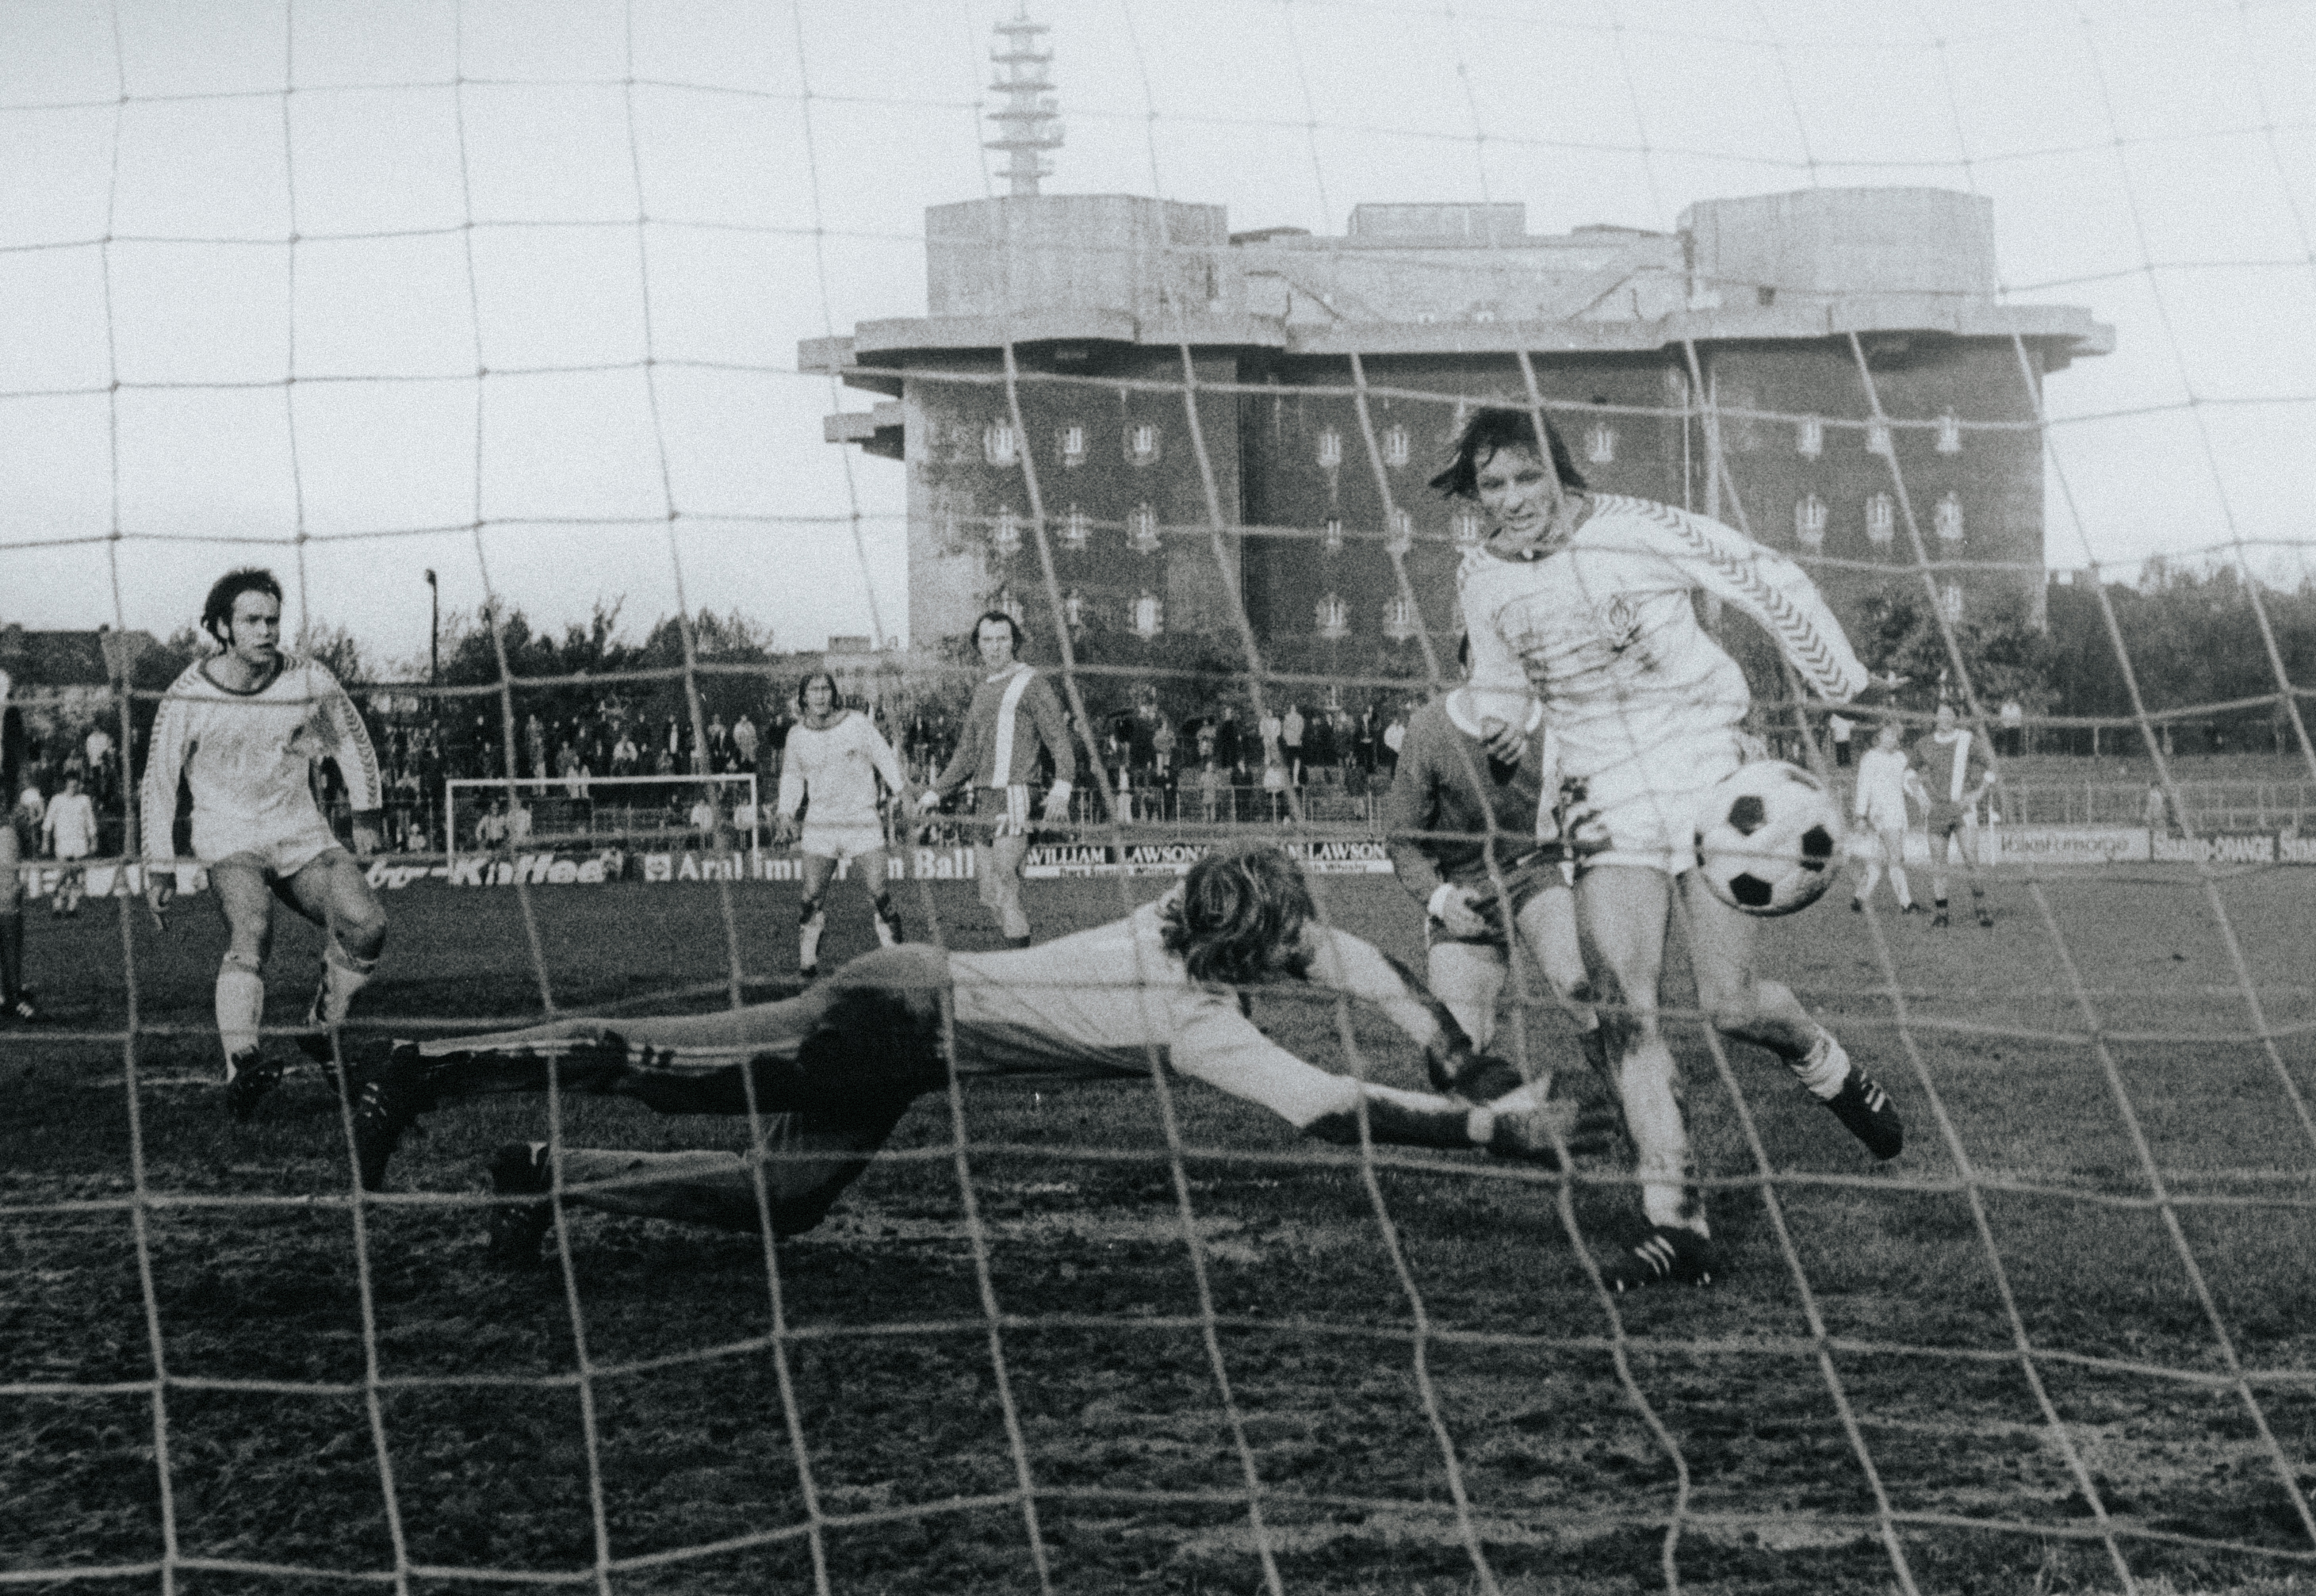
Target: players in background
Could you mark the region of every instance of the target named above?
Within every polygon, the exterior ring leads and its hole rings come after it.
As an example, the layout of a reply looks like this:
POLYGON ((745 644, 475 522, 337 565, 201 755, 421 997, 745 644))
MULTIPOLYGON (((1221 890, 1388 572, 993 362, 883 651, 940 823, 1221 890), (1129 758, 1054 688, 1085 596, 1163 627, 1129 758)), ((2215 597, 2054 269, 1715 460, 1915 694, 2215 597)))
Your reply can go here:
POLYGON ((94 852, 99 828, 93 801, 84 790, 80 776, 75 772, 65 777, 65 789, 47 803, 42 821, 42 840, 61 868, 51 902, 51 916, 76 916, 85 892, 85 867, 80 862, 94 852))
MULTIPOLYGON (((1607 1060, 1591 1006, 1562 847, 1539 842, 1547 829, 1557 834, 1558 776, 1542 707, 1527 691, 1491 691, 1465 683, 1419 709, 1409 723, 1395 775, 1383 803, 1384 830, 1396 879, 1426 909, 1427 984, 1480 1049, 1486 1050, 1494 1035, 1497 1003, 1511 962, 1508 928, 1515 925, 1554 996, 1577 1022, 1587 1053, 1606 1078, 1607 1060), (1513 733, 1510 760, 1491 752, 1490 739, 1503 739, 1507 727, 1513 733)), ((1549 1068, 1530 1076, 1548 1084, 1549 1068)), ((1458 660, 1469 666, 1468 639, 1458 660)))
POLYGON ((1744 673, 1698 623, 1691 595, 1701 589, 1743 611, 1771 634, 1802 677, 1825 699, 1846 703, 1867 681, 1835 620, 1800 567, 1720 523, 1645 500, 1590 493, 1557 434, 1524 410, 1479 409, 1462 431, 1453 465, 1432 480, 1436 489, 1479 503, 1492 530, 1462 563, 1458 589, 1471 638, 1475 685, 1510 690, 1533 684, 1554 732, 1563 779, 1581 781, 1608 844, 1579 863, 1576 911, 1642 1182, 1648 1235, 1608 1262, 1603 1273, 1617 1288, 1661 1280, 1709 1280, 1715 1260, 1685 1119, 1685 1082, 1657 1019, 1669 919, 1679 898, 1701 1008, 1720 1034, 1765 1046, 1875 1155, 1888 1159, 1902 1148, 1902 1128, 1886 1096, 1783 985, 1758 977, 1753 962, 1758 922, 1715 898, 1694 866, 1697 810, 1711 787, 1740 766, 1739 729, 1751 704, 1744 673))
POLYGON ((305 1020, 323 1046, 374 968, 388 931, 385 912, 353 857, 341 845, 314 798, 313 765, 324 757, 335 761, 353 809, 355 850, 365 858, 375 850, 382 792, 376 755, 359 713, 335 680, 320 664, 288 658, 281 646, 281 589, 271 572, 245 567, 221 576, 205 598, 200 624, 223 651, 188 667, 164 694, 153 728, 141 800, 148 898, 156 917, 165 910, 174 887, 173 825, 181 775, 192 791, 192 851, 205 866, 230 939, 215 983, 215 1012, 224 1054, 227 1103, 235 1119, 246 1119, 282 1069, 260 1050, 264 967, 271 950, 273 900, 278 897, 325 932, 324 974, 305 1020))
POLYGON ((1993 923, 1977 873, 1979 847, 1978 807, 1995 781, 1985 739, 1960 724, 1951 703, 1938 706, 1925 760, 1929 802, 1929 827, 1935 929, 1950 926, 1947 869, 1953 852, 1958 849, 1979 926, 1991 928, 1993 923))
MULTIPOLYGON (((499 1194, 545 1198, 559 1179, 570 1202, 749 1231, 760 1226, 757 1172, 775 1235, 808 1231, 867 1165, 917 1096, 949 1089, 952 1074, 1101 1079, 1166 1070, 1265 1108, 1311 1137, 1338 1144, 1374 1143, 1487 1151, 1556 1163, 1577 1119, 1567 1104, 1543 1105, 1505 1061, 1474 1052, 1450 1017, 1369 943, 1317 923, 1306 882, 1281 851, 1257 844, 1203 857, 1177 888, 1123 919, 1029 950, 958 954, 915 943, 868 952, 795 998, 715 1015, 630 1021, 567 1020, 524 1030, 401 1045, 363 1081, 353 1114, 362 1182, 376 1190, 403 1128, 446 1097, 545 1091, 552 1064, 560 1092, 628 1095, 664 1113, 764 1114, 765 1158, 727 1152, 660 1153, 563 1148, 559 1169, 550 1169, 544 1144, 509 1144, 493 1162, 499 1194), (1304 985, 1371 1003, 1424 1051, 1435 1092, 1396 1089, 1323 1069, 1273 1044, 1242 1011, 1241 987, 1304 985)), ((544 1200, 494 1209, 492 1255, 506 1263, 531 1260, 552 1217, 544 1200)))
POLYGON ((1018 658, 1021 638, 1018 622, 1006 611, 992 609, 978 619, 975 638, 985 678, 975 687, 954 753, 918 799, 923 811, 936 808, 945 798, 968 783, 977 790, 976 817, 989 826, 987 840, 975 844, 975 869, 981 903, 998 915, 1003 935, 1016 948, 1029 946, 1031 928, 1020 901, 1020 873, 1029 844, 1030 784, 1037 779, 1039 746, 1052 759, 1056 778, 1044 803, 1044 817, 1049 824, 1066 820, 1076 766, 1067 726, 1053 690, 1040 674, 1018 658))
POLYGON ((797 723, 790 729, 778 789, 779 837, 782 843, 798 840, 797 810, 805 809, 800 838, 805 878, 799 916, 799 972, 806 980, 817 976, 819 945, 826 923, 823 896, 841 860, 853 860, 871 897, 879 944, 890 948, 904 940, 901 923, 886 886, 886 838, 879 816, 878 778, 895 794, 906 798, 909 784, 897 756, 868 718, 840 704, 835 679, 824 671, 806 675, 797 692, 797 723))
POLYGON ((0 1022, 38 1020, 39 1012, 23 985, 22 863, 39 851, 40 820, 19 797, 29 773, 23 769, 27 738, 20 708, 10 702, 11 678, 0 670, 0 799, 11 805, 5 822, 0 822, 0 1022))
POLYGON ((1859 759, 1853 803, 1853 816, 1874 834, 1879 844, 1854 891, 1852 911, 1861 913, 1886 866, 1893 891, 1903 914, 1920 912, 1912 899, 1903 861, 1910 799, 1929 807, 1929 797, 1918 775, 1911 769, 1897 723, 1885 721, 1877 730, 1874 745, 1859 759))

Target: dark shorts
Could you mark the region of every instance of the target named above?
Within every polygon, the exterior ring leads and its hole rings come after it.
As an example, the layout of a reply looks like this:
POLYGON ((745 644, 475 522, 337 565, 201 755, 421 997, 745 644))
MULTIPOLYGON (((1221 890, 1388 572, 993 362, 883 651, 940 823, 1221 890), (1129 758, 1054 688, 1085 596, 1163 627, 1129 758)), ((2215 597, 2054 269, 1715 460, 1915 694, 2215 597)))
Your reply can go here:
POLYGON ((645 1036, 623 1061, 628 1092, 664 1113, 746 1113, 752 1098, 758 1112, 806 1112, 841 1123, 893 1116, 918 1095, 947 1086, 940 994, 948 981, 946 952, 936 948, 905 943, 852 959, 828 980, 775 1007, 794 1011, 791 1036, 771 1039, 745 1063, 703 1070, 655 1058, 645 1036))
POLYGON ((1460 937, 1450 934, 1436 917, 1426 916, 1426 946, 1448 943, 1509 948, 1508 928, 1534 899, 1546 891, 1569 886, 1557 860, 1537 860, 1504 866, 1501 872, 1505 891, 1510 897, 1510 914, 1502 914, 1494 881, 1483 871, 1454 878, 1451 884, 1474 893, 1477 911, 1490 923, 1490 930, 1477 936, 1460 937))
POLYGON ((1969 807, 1939 799, 1929 806, 1928 819, 1929 834, 1934 838, 1943 838, 1956 834, 1972 823, 1969 807))

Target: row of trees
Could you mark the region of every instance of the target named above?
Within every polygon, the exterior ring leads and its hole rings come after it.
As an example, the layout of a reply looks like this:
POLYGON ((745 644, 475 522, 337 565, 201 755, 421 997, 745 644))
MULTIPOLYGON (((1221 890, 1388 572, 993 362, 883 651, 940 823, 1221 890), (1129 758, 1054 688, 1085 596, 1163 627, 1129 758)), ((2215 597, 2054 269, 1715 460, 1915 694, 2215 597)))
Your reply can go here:
POLYGON ((2047 588, 2044 622, 2038 627, 2026 595, 2006 595, 1946 628, 1924 595, 1904 587, 1871 597, 1852 623, 1852 640, 1862 661, 1875 673, 1909 679, 1895 696, 1901 707, 1927 712, 1946 696, 1963 700, 1946 638, 1950 629, 1976 694, 1991 712, 2014 700, 2032 717, 2128 722, 2134 715, 2131 687, 2134 679, 2145 708, 2160 716, 2190 710, 2175 733, 2196 750, 2269 748, 2289 725, 2274 699, 2279 684, 2267 639, 2272 634, 2286 677, 2294 686, 2316 690, 2316 582, 2286 588, 2249 583, 2233 566, 2151 563, 2134 583, 2054 582, 2047 588))

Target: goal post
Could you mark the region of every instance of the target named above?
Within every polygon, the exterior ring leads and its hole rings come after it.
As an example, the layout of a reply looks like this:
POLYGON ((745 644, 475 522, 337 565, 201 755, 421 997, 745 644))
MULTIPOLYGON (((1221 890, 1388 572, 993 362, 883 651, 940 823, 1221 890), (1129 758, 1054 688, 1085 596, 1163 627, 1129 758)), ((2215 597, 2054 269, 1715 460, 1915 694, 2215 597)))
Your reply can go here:
POLYGON ((740 772, 610 777, 446 778, 443 801, 445 851, 454 873, 462 859, 548 847, 733 847, 747 851, 752 871, 760 859, 766 822, 756 773, 740 772))

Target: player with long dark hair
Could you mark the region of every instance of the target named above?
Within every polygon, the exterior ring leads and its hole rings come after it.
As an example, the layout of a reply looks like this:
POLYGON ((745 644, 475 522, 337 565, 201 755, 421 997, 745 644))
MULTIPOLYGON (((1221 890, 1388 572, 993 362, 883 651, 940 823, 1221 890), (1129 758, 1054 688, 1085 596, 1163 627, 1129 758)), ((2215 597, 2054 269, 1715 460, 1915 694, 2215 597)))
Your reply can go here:
POLYGON ((844 860, 858 867, 872 902, 879 944, 889 947, 903 941, 901 921, 886 886, 886 839, 878 811, 877 779, 904 798, 909 787, 899 759, 868 718, 842 705, 833 675, 823 670, 805 676, 797 691, 797 722, 788 735, 778 790, 779 838, 799 845, 806 874, 799 913, 799 974, 808 980, 818 975, 818 946, 826 923, 823 902, 829 881, 844 860))
POLYGON ((281 587, 271 572, 253 567, 230 571, 211 586, 202 608, 201 626, 220 651, 187 667, 164 695, 152 731, 141 798, 148 900, 157 919, 174 892, 173 826, 181 776, 192 789, 192 851, 205 866, 230 939, 216 980, 215 1011, 225 1062, 226 1098, 233 1118, 245 1120, 282 1070, 259 1046, 275 898, 325 932, 324 972, 306 1019, 321 1048, 376 966, 388 932, 386 913, 355 858, 376 851, 383 791, 376 753, 359 712, 335 679, 321 664, 288 656, 281 646, 281 587), (335 761, 353 811, 354 854, 342 845, 313 797, 312 765, 325 757, 335 761))
POLYGON ((1695 838, 1705 795, 1744 761, 1740 729, 1752 701, 1743 672, 1697 620, 1693 595, 1701 590, 1742 611, 1767 629, 1808 686, 1831 701, 1848 701, 1868 683, 1839 624, 1798 566, 1719 522, 1644 499, 1592 492, 1554 428, 1525 409, 1490 407, 1472 415, 1435 489, 1478 504, 1491 528, 1459 571, 1459 596, 1472 643, 1474 682, 1490 688, 1532 687, 1543 702, 1564 779, 1579 783, 1607 846, 1581 860, 1575 889, 1578 924, 1642 1178, 1648 1235, 1612 1260, 1606 1274, 1619 1287, 1670 1279, 1709 1280, 1715 1260, 1686 1125, 1684 1080, 1657 1018, 1669 921, 1679 898, 1701 1008, 1719 1033, 1768 1048, 1879 1158, 1898 1155, 1902 1128, 1886 1096, 1786 986, 1755 974, 1755 921, 1715 897, 1696 869, 1695 838))
MULTIPOLYGON (((365 1071, 354 1112, 363 1184, 377 1190, 402 1130, 422 1112, 456 1096, 544 1090, 553 1067, 562 1092, 629 1095, 664 1113, 763 1113, 768 1156, 564 1148, 560 1170, 550 1168, 544 1144, 510 1144, 494 1159, 494 1186, 503 1194, 543 1196, 559 1183, 568 1199, 608 1209, 742 1228, 758 1226, 754 1176, 760 1166, 779 1234, 809 1230, 866 1166, 916 1097, 946 1088, 953 1073, 1087 1078, 1145 1074, 1154 1063, 1268 1109, 1312 1137, 1356 1143, 1363 1121, 1373 1141, 1554 1160, 1573 1128, 1573 1109, 1539 1101, 1506 1061, 1475 1052, 1456 1022, 1412 976, 1363 940, 1319 925, 1300 869, 1277 848, 1250 845, 1200 859, 1179 887, 1123 919, 1029 950, 959 954, 913 943, 866 953, 796 998, 699 1018, 570 1021, 504 1033, 396 1045, 383 1064, 365 1071), (1324 1071, 1271 1042, 1245 1014, 1238 989, 1276 980, 1303 983, 1371 1003, 1424 1050, 1435 1091, 1417 1092, 1324 1071)), ((507 1205, 496 1212, 492 1252, 509 1262, 533 1256, 549 1217, 545 1203, 507 1205)))

